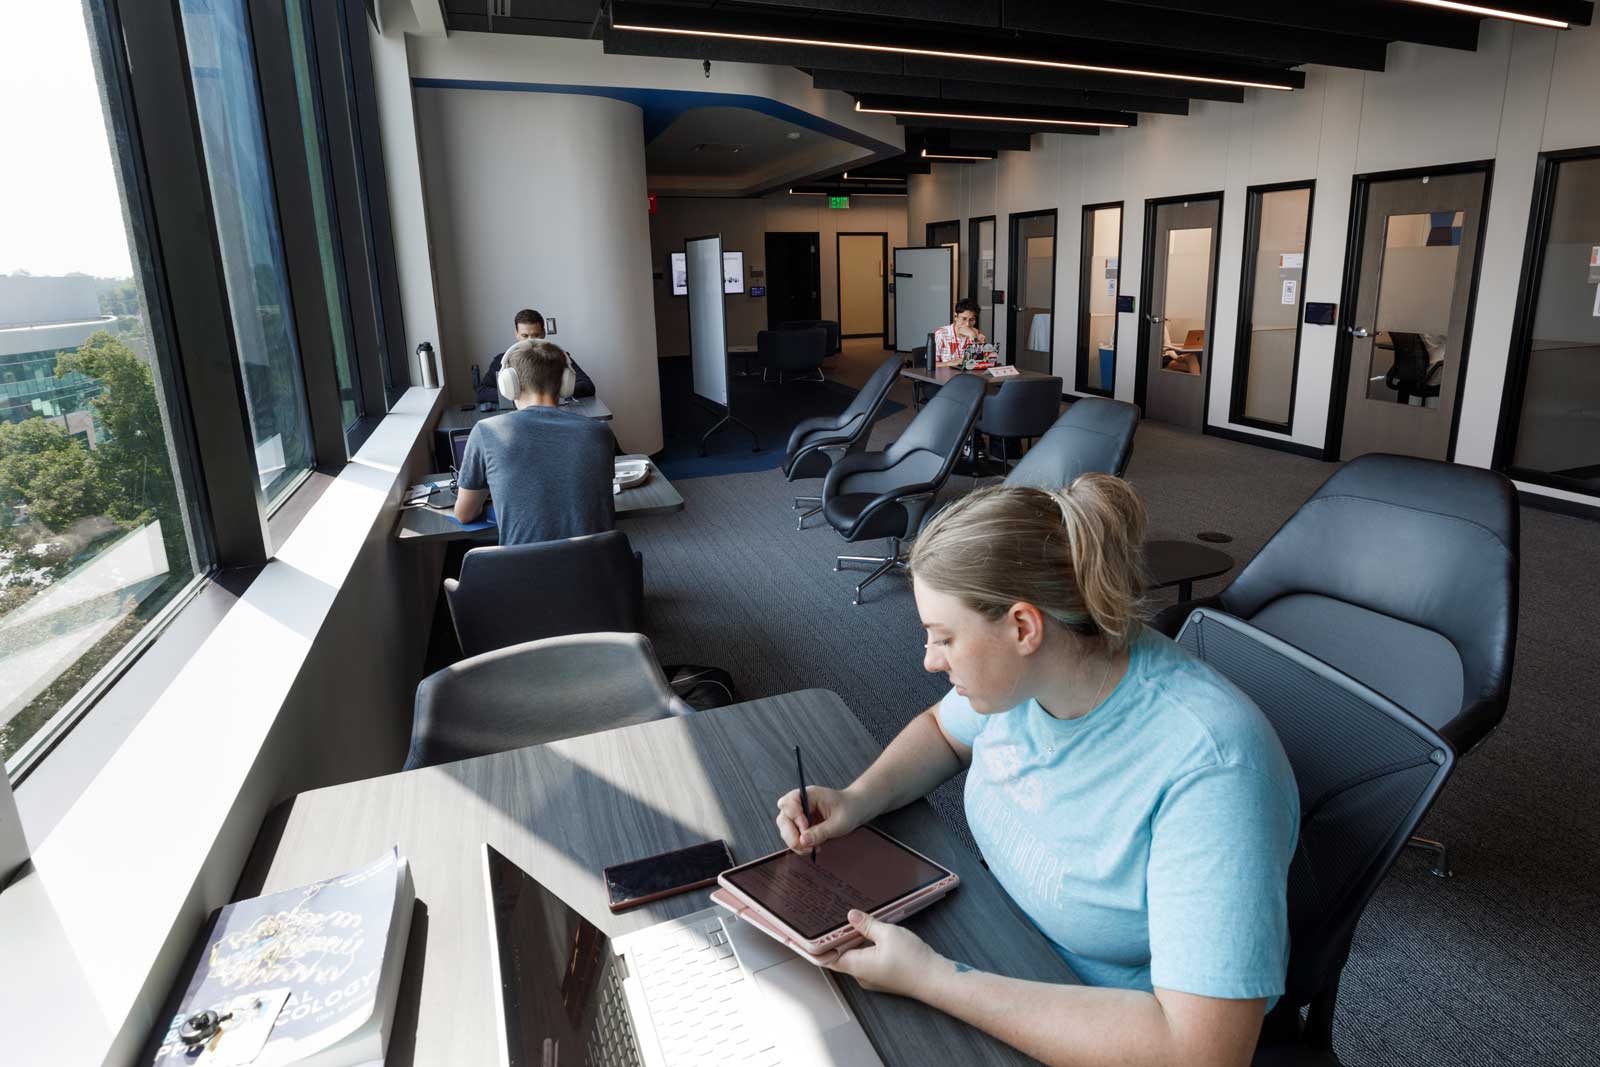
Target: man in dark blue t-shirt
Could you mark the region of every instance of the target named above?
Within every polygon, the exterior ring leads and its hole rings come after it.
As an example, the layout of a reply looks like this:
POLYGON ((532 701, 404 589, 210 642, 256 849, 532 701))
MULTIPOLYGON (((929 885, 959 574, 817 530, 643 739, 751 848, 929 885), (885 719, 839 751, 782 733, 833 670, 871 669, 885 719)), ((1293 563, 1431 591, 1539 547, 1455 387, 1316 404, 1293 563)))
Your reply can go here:
POLYGON ((562 397, 570 394, 575 376, 566 353, 550 341, 521 341, 506 352, 499 387, 516 400, 517 410, 479 421, 470 434, 458 476, 458 493, 454 514, 461 523, 476 521, 492 496, 502 545, 547 541, 608 531, 614 527, 613 478, 613 439, 606 425, 560 406, 562 397))
MULTIPOLYGON (((525 308, 518 311, 514 317, 515 341, 540 340, 545 338, 545 321, 541 313, 533 309, 525 308)), ((487 362, 487 372, 480 377, 475 391, 479 403, 497 404, 500 400, 495 381, 503 365, 503 353, 497 353, 487 362)), ((568 361, 574 372, 575 386, 571 394, 576 397, 594 396, 596 391, 593 381, 569 354, 568 361)))

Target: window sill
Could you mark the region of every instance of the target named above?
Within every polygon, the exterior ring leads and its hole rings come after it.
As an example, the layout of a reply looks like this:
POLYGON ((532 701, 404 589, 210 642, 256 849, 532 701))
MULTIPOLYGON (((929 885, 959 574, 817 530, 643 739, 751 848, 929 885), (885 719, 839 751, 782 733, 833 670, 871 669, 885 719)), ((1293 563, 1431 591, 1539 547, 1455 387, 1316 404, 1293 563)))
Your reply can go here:
POLYGON ((411 666, 386 638, 407 621, 372 605, 373 591, 420 602, 431 589, 402 588, 407 566, 426 571, 398 553, 390 533, 404 488, 429 460, 432 428, 444 403, 443 391, 413 388, 405 394, 341 473, 329 482, 264 568, 225 611, 83 792, 34 849, 32 861, 0 896, 0 940, 8 960, 0 984, 0 1032, 7 1034, 7 1056, 19 1062, 126 1062, 138 1054, 203 917, 229 897, 265 811, 281 796, 349 774, 372 773, 371 731, 404 729, 388 721, 396 694, 415 682, 402 676, 411 666), (364 639, 370 656, 351 656, 353 642, 364 639), (363 720, 362 696, 380 713, 363 720))

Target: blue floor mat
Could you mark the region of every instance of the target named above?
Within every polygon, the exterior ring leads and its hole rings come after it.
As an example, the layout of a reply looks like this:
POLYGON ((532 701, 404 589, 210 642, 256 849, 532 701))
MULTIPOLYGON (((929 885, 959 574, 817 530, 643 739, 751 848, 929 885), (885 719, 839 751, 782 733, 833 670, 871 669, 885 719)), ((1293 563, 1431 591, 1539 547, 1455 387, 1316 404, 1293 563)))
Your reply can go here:
MULTIPOLYGON (((731 422, 706 441, 707 456, 698 455, 701 437, 721 418, 693 396, 690 357, 675 357, 658 360, 663 418, 664 448, 652 458, 665 476, 672 480, 766 470, 782 466, 791 429, 802 419, 840 413, 855 396, 858 390, 830 381, 762 382, 760 375, 730 378, 732 414, 756 432, 760 450, 752 451, 751 434, 731 422)), ((899 411, 902 405, 886 401, 879 417, 899 411)))

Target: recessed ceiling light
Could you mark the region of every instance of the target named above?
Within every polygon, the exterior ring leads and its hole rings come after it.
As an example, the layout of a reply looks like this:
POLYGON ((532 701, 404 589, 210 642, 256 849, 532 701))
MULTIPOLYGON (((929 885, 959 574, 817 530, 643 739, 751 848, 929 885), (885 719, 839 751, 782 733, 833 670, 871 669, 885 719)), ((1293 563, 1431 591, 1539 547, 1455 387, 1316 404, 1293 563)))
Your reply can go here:
POLYGON ((1406 0, 1406 2, 1474 15, 1522 22, 1542 26, 1563 29, 1570 29, 1570 23, 1562 20, 1499 8, 1449 0, 1406 0))
POLYGON ((927 148, 923 148, 920 154, 922 158, 933 159, 979 161, 990 161, 996 157, 991 154, 963 154, 952 152, 930 152, 927 148))
POLYGON ((994 54, 975 51, 962 51, 804 37, 797 34, 723 31, 690 27, 612 21, 612 27, 617 30, 719 39, 737 40, 951 59, 1152 78, 1184 82, 1291 91, 1295 85, 1270 80, 1235 78, 1187 74, 1147 68, 1117 66, 994 54))
POLYGON ((957 119, 1039 125, 1108 128, 1128 128, 1131 123, 1120 121, 1096 120, 1071 120, 1021 116, 916 110, 894 107, 867 107, 858 100, 854 109, 859 112, 919 117, 957 119))

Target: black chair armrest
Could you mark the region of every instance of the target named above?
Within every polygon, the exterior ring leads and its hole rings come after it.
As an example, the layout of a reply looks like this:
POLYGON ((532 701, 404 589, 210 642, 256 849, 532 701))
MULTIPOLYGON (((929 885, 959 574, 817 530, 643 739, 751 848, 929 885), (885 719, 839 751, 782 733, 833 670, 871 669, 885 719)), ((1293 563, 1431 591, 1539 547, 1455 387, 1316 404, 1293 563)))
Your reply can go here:
POLYGON ((1459 755, 1465 755, 1483 741, 1498 725, 1505 715, 1507 700, 1490 698, 1472 701, 1464 705, 1463 711, 1440 731, 1454 745, 1459 755))
POLYGON ((1221 594, 1175 604, 1159 611, 1150 621, 1151 628, 1169 637, 1175 637, 1192 611, 1202 608, 1209 608, 1221 611, 1227 610, 1222 604, 1221 594))
POLYGON ((862 526, 872 517, 874 513, 884 507, 902 500, 923 495, 931 496, 937 492, 939 487, 933 483, 917 483, 912 485, 902 486, 880 494, 868 503, 855 518, 848 529, 840 532, 847 540, 852 539, 862 526))
POLYGON ((842 433, 860 417, 856 416, 846 419, 842 413, 838 415, 816 416, 801 420, 792 430, 786 449, 786 454, 793 456, 801 446, 807 436, 818 431, 837 431, 842 433))

